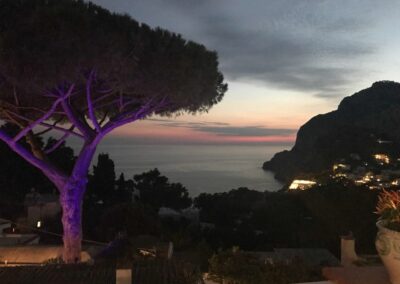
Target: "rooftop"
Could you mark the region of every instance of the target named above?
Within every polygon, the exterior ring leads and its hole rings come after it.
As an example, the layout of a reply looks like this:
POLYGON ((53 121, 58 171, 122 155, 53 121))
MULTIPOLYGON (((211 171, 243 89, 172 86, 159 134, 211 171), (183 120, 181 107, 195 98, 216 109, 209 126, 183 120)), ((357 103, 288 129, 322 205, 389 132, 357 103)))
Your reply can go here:
POLYGON ((28 284, 48 284, 52 283, 63 284, 85 284, 89 283, 104 284, 115 284, 115 270, 111 267, 94 266, 84 265, 47 265, 45 266, 28 266, 6 267, 0 267, 0 283, 5 284, 19 284, 23 283, 28 284))
MULTIPOLYGON (((0 283, 3 284, 63 284, 86 284, 90 283, 101 284, 116 284, 116 270, 115 265, 87 265, 83 264, 75 265, 61 265, 51 264, 53 265, 35 266, 0 267, 0 283)), ((132 284, 180 284, 195 283, 201 276, 197 268, 189 263, 185 263, 176 261, 164 261, 145 261, 136 263, 132 268, 132 284)))

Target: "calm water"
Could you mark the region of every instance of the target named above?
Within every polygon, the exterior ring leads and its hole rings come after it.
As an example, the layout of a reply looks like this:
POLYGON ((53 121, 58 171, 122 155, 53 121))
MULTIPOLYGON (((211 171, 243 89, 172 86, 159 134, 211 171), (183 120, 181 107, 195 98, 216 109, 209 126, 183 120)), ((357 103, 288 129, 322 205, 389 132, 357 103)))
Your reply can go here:
MULTIPOLYGON (((275 191, 281 188, 281 184, 274 179, 271 173, 263 171, 261 167, 263 162, 271 158, 275 153, 288 148, 288 146, 244 145, 133 145, 122 145, 114 143, 106 143, 99 146, 98 153, 108 153, 115 163, 117 174, 124 172, 126 179, 154 168, 158 168, 162 174, 166 176, 173 182, 180 182, 187 188, 192 196, 196 196, 202 192, 212 193, 221 192, 240 187, 247 187, 251 189, 275 191)), ((98 162, 96 156, 94 163, 98 162)))

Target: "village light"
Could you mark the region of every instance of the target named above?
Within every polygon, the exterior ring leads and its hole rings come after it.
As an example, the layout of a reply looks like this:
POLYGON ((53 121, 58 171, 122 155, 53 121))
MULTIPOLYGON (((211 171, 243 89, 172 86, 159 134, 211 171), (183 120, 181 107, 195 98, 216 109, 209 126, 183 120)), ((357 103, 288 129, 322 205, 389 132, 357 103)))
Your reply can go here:
POLYGON ((41 228, 42 224, 40 220, 38 221, 37 222, 36 228, 37 226, 37 228, 41 228))
POLYGON ((388 164, 390 163, 390 159, 388 155, 384 154, 375 154, 374 157, 376 161, 381 163, 384 164, 388 164))
POLYGON ((316 183, 315 181, 307 180, 296 180, 295 178, 289 187, 290 190, 305 190, 310 188, 316 185, 316 183))

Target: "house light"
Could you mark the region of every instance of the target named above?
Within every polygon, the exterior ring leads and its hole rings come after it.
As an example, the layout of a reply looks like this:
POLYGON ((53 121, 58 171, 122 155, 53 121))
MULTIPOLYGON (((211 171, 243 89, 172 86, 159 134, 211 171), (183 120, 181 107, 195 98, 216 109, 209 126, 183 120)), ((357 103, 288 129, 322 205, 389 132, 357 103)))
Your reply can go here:
POLYGON ((290 190, 303 190, 308 189, 316 185, 316 183, 315 181, 305 180, 293 180, 293 181, 289 187, 290 190))
POLYGON ((340 174, 336 174, 335 177, 339 178, 340 177, 346 178, 347 176, 347 174, 343 173, 338 173, 340 174))
POLYGON ((333 167, 333 171, 342 170, 350 170, 350 165, 341 163, 337 163, 339 164, 334 164, 333 167))
POLYGON ((388 164, 390 163, 390 159, 388 155, 384 154, 375 154, 374 157, 376 160, 377 161, 381 163, 382 165, 384 164, 388 164))
POLYGON ((371 181, 371 180, 370 176, 366 175, 363 179, 363 181, 367 182, 371 181))
POLYGON ((37 225, 36 226, 37 228, 41 228, 42 224, 41 221, 37 221, 37 225))

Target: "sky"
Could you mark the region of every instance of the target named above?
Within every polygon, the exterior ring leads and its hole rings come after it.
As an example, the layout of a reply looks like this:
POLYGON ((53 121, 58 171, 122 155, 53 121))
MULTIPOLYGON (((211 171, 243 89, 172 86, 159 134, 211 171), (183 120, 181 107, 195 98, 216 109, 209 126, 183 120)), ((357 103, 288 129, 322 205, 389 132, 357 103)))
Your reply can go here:
POLYGON ((385 80, 399 81, 400 55, 400 38, 397 31, 400 26, 400 1, 393 0, 186 0, 94 0, 93 2, 112 11, 125 14, 152 27, 159 27, 182 34, 184 38, 204 44, 208 49, 217 51, 221 69, 230 88, 222 101, 207 113, 198 115, 187 115, 171 118, 156 117, 120 128, 113 133, 113 137, 130 137, 145 143, 155 142, 160 143, 293 143, 298 128, 315 115, 335 110, 342 98, 372 85, 374 81, 385 80))

